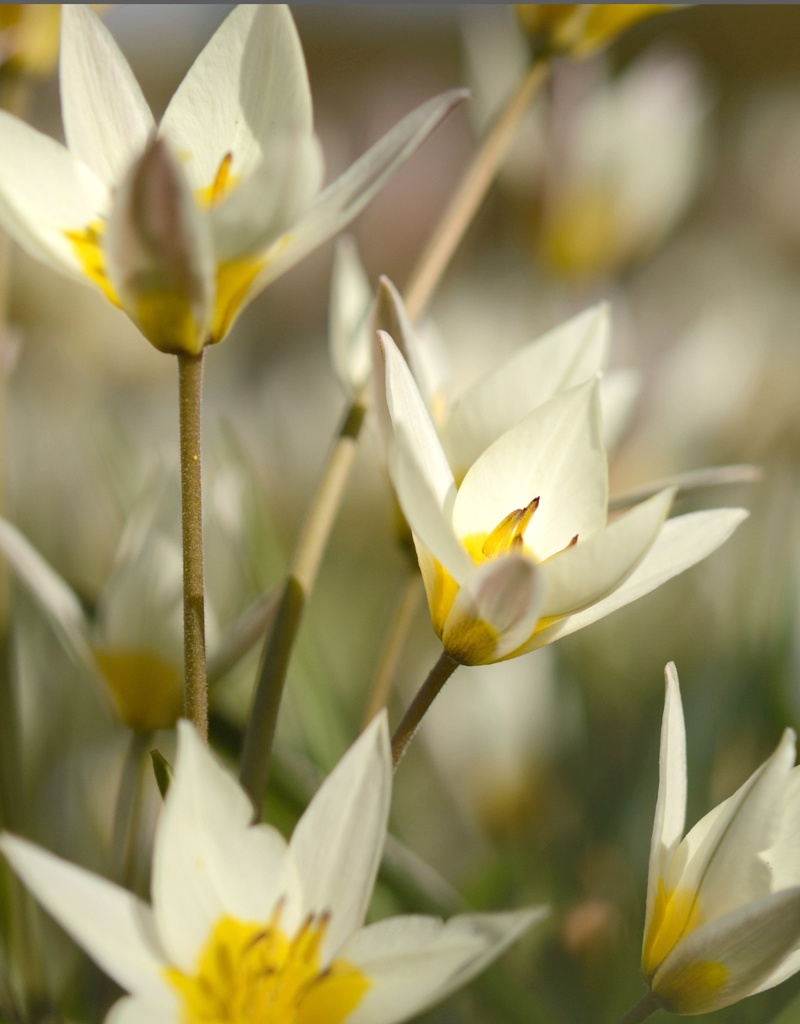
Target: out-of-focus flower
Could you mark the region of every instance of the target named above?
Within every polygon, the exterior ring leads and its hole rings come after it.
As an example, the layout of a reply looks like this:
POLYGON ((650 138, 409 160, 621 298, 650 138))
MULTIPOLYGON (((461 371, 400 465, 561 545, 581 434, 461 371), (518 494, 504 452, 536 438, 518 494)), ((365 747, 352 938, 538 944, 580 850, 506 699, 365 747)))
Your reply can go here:
POLYGON ((126 312, 159 350, 194 353, 224 337, 241 308, 269 283, 349 222, 466 93, 456 89, 424 104, 395 127, 334 183, 320 193, 323 157, 313 128, 310 90, 301 45, 286 6, 242 4, 232 11, 196 60, 169 105, 158 129, 133 74, 108 31, 91 11, 78 5, 64 6, 59 76, 67 149, 10 115, 0 115, 0 221, 29 252, 56 270, 95 285, 126 312), (165 213, 180 233, 177 241, 152 228, 165 213), (156 129, 175 159, 146 148, 156 129), (136 241, 133 267, 129 242, 136 241))
POLYGON ((739 509, 721 509, 688 514, 665 523, 676 489, 669 487, 607 524, 608 480, 606 455, 603 447, 598 383, 595 379, 564 391, 536 408, 494 442, 470 466, 459 488, 412 374, 391 338, 383 333, 386 397, 392 424, 389 465, 400 505, 413 533, 434 628, 451 658, 464 664, 484 664, 523 654, 588 624, 639 597, 716 550, 748 513, 739 509))
POLYGON ((622 31, 630 25, 650 16, 664 12, 681 5, 659 4, 646 5, 630 4, 517 4, 516 10, 519 21, 526 32, 532 37, 534 44, 548 53, 562 53, 577 57, 587 56, 613 40, 622 31))
POLYGON ((386 833, 392 774, 386 718, 382 714, 373 722, 324 783, 301 818, 289 844, 269 825, 251 825, 252 805, 236 781, 204 747, 187 721, 179 723, 177 763, 155 839, 152 879, 152 909, 130 893, 19 838, 4 835, 0 843, 12 866, 53 916, 130 995, 115 1003, 106 1019, 115 1022, 180 1022, 260 1020, 264 1024, 344 1024, 393 1024, 419 1012, 467 982, 546 912, 541 907, 500 914, 461 915, 446 922, 422 916, 399 917, 362 927, 380 861, 386 833))
POLYGON ((683 839, 687 785, 685 731, 677 673, 672 663, 666 668, 666 697, 661 736, 659 790, 651 845, 642 969, 651 991, 665 1009, 684 1015, 709 1012, 776 985, 800 969, 800 870, 797 859, 797 837, 800 820, 800 768, 795 767, 795 734, 787 729, 773 755, 734 794, 699 821, 683 839))
MULTIPOLYGON (((0 550, 50 622, 71 661, 110 694, 121 722, 134 730, 146 732, 173 727, 183 709, 182 559, 180 546, 153 523, 153 504, 145 499, 132 514, 121 537, 112 570, 98 598, 94 614, 89 618, 78 596, 13 525, 0 517, 0 550)), ((272 607, 262 599, 246 610, 220 638, 212 610, 206 611, 210 678, 214 678, 237 662, 258 639, 272 607)))
MULTIPOLYGON (((39 77, 48 76, 55 67, 58 55, 61 4, 36 4, 0 4, 0 68, 8 68, 39 77)), ((96 11, 102 12, 110 5, 104 4, 89 5, 96 11)))
POLYGON ((547 263, 568 276, 581 277, 614 272, 648 255, 673 227, 695 193, 703 162, 705 124, 709 101, 692 62, 678 56, 650 52, 613 80, 598 83, 586 96, 559 112, 559 131, 541 159, 545 177, 541 251, 547 263))
MULTIPOLYGON (((390 281, 382 278, 378 291, 379 304, 389 310, 393 338, 402 350, 436 427, 447 458, 457 481, 487 447, 539 405, 562 390, 581 383, 607 369, 611 334, 609 303, 599 303, 522 346, 507 359, 494 365, 472 385, 460 391, 454 386, 455 369, 433 324, 426 320, 419 329, 411 326, 399 295, 390 281)), ((337 247, 332 280, 329 325, 331 359, 343 388, 352 395, 366 384, 372 365, 374 312, 372 291, 352 239, 342 238, 337 247)), ((613 446, 624 429, 638 389, 638 376, 631 370, 614 370, 603 377, 600 388, 603 418, 604 444, 613 446)), ((382 381, 377 381, 379 412, 384 406, 382 381)))

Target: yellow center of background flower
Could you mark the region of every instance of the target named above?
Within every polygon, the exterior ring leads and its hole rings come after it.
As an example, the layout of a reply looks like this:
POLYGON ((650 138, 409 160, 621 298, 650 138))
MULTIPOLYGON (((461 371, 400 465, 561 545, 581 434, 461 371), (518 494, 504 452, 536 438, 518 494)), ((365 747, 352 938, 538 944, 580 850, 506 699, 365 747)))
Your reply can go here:
POLYGON ((268 925, 243 922, 227 917, 218 921, 198 958, 198 969, 192 977, 172 967, 166 971, 168 981, 180 995, 184 1024, 341 1024, 360 1002, 371 982, 346 960, 336 960, 321 970, 319 953, 327 924, 327 917, 309 918, 292 939, 279 926, 279 910, 268 925))

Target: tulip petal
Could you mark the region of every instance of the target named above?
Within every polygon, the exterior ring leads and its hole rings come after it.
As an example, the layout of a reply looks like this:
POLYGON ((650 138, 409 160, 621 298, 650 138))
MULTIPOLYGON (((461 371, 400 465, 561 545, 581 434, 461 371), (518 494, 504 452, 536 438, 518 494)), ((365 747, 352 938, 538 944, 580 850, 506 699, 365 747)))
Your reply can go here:
POLYGON ((540 568, 528 557, 512 554, 486 562, 468 576, 458 591, 444 625, 442 640, 445 650, 456 660, 463 664, 474 665, 498 661, 521 645, 533 632, 540 615, 543 597, 543 578, 540 568))
POLYGON ((242 181, 251 175, 268 154, 273 137, 298 133, 310 135, 312 131, 311 96, 303 53, 294 22, 286 5, 240 4, 231 11, 194 63, 171 100, 159 129, 169 139, 181 159, 185 159, 184 170, 193 189, 207 189, 213 186, 223 161, 231 153, 230 178, 242 181))
POLYGON ((4 111, 0 111, 0 150, 4 156, 0 164, 0 221, 18 243, 32 255, 54 269, 86 283, 87 276, 72 244, 66 236, 66 231, 83 231, 104 216, 108 205, 108 191, 98 178, 62 145, 4 111))
POLYGON ((651 988, 670 1011, 683 1014, 705 1013, 724 1007, 767 986, 766 981, 785 957, 800 942, 800 888, 794 888, 770 895, 755 903, 750 903, 696 929, 680 941, 655 974, 651 988))
POLYGON ((221 262, 264 251, 305 213, 319 189, 323 173, 323 156, 317 136, 295 132, 281 135, 275 134, 263 159, 246 180, 236 187, 221 202, 212 205, 209 211, 217 258, 221 262))
POLYGON ((602 442, 597 382, 593 381, 560 394, 532 411, 527 417, 492 444, 469 469, 458 491, 453 510, 453 525, 457 536, 462 539, 473 534, 489 534, 512 511, 525 508, 535 497, 541 499, 525 533, 525 546, 539 562, 566 547, 575 535, 587 537, 605 525, 607 498, 607 464, 602 442))
POLYGON ((467 98, 466 90, 455 89, 434 98, 408 115, 352 165, 348 170, 320 194, 300 222, 265 254, 266 264, 255 280, 248 295, 248 299, 300 261, 309 253, 345 227, 383 186, 388 179, 415 151, 453 108, 467 98))
POLYGON ((749 514, 746 510, 733 508, 703 511, 690 513, 670 519, 664 524, 653 545, 631 575, 615 590, 600 601, 541 630, 519 653, 543 646, 586 626, 640 598, 709 555, 723 543, 749 514))
POLYGON ((765 861, 757 855, 771 845, 778 832, 787 780, 795 759, 795 736, 791 730, 786 730, 775 752, 734 794, 691 830, 684 841, 686 862, 677 884, 684 890, 697 893, 697 900, 705 919, 714 919, 766 895, 770 890, 771 874, 765 861))
POLYGON ((659 787, 650 850, 646 914, 644 934, 648 934, 659 885, 664 868, 681 839, 685 825, 687 790, 686 742, 684 719, 678 677, 674 663, 669 663, 665 670, 665 703, 662 723, 659 762, 659 787))
MULTIPOLYGON (((389 470, 402 511, 414 535, 418 550, 420 542, 460 585, 474 569, 473 562, 456 537, 449 522, 449 509, 452 503, 452 497, 446 500, 443 508, 431 484, 430 479, 415 457, 416 453, 404 430, 400 428, 392 440, 389 453, 389 470)), ((426 589, 430 590, 429 580, 426 576, 426 589)))
POLYGON ((397 917, 371 925, 355 934, 341 950, 342 957, 353 963, 369 978, 371 985, 348 1020, 348 1024, 393 1024, 413 1016, 434 1003, 440 1001, 465 984, 501 954, 513 941, 547 914, 546 908, 534 908, 513 913, 456 916, 445 923, 433 918, 417 916, 397 917))
POLYGON ((47 910, 91 957, 124 989, 146 998, 157 1006, 171 1006, 172 999, 161 976, 165 961, 155 937, 151 909, 131 893, 93 873, 67 862, 23 839, 4 833, 0 838, 0 847, 15 871, 47 910))
POLYGON ((221 916, 229 915, 244 921, 268 921, 279 899, 283 900, 282 924, 288 931, 298 923, 297 884, 282 836, 270 826, 252 826, 253 808, 234 776, 224 768, 203 744, 188 721, 178 722, 178 749, 175 772, 165 802, 155 841, 153 860, 152 899, 159 932, 171 963, 189 974, 194 970, 196 955, 206 941, 212 927, 221 916))
POLYGON ((91 169, 110 190, 116 186, 134 159, 140 155, 155 130, 155 123, 148 105, 128 64, 110 33, 96 14, 87 6, 75 4, 63 5, 59 72, 63 122, 68 147, 74 155, 91 169))
POLYGON ((174 1009, 158 1008, 142 999, 128 997, 124 997, 116 1001, 105 1016, 103 1024, 174 1024, 176 1015, 174 1009))
POLYGON ((299 820, 291 838, 290 849, 298 870, 306 913, 320 914, 327 911, 331 915, 321 954, 323 963, 337 952, 345 938, 361 926, 368 906, 381 858, 386 834, 391 793, 392 767, 386 714, 381 714, 374 719, 326 779, 299 820))
POLYGON ((368 321, 373 298, 373 290, 359 257, 355 241, 351 236, 345 235, 337 240, 332 274, 329 310, 329 347, 333 366, 340 383, 347 394, 353 395, 366 383, 372 365, 371 340, 368 321))
POLYGON ((605 368, 610 341, 610 315, 608 303, 603 302, 586 310, 523 347, 517 353, 454 400, 441 430, 442 443, 453 466, 469 467, 499 437, 522 420, 535 408, 562 391, 583 383, 605 368))
POLYGON ((0 518, 0 549, 21 581, 26 587, 49 620, 70 657, 77 666, 95 676, 97 669, 91 649, 90 626, 77 596, 19 531, 5 519, 0 518))
POLYGON ((571 613, 599 600, 622 582, 633 570, 653 544, 667 516, 675 494, 675 488, 669 488, 647 501, 640 504, 607 527, 553 557, 540 566, 544 577, 546 597, 541 612, 542 617, 571 613))

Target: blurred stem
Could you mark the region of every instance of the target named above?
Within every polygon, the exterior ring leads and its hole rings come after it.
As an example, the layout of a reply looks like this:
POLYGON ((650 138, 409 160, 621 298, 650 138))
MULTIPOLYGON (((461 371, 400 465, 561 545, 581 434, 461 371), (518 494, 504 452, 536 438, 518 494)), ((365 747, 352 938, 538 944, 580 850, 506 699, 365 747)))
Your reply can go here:
POLYGON ((392 739, 392 758, 395 769, 418 728, 422 719, 436 697, 459 664, 445 651, 443 651, 406 712, 392 739))
MULTIPOLYGON (((267 639, 252 709, 245 734, 240 774, 241 781, 259 812, 263 802, 276 723, 291 651, 301 620, 304 607, 310 593, 337 514, 354 459, 356 444, 366 410, 366 391, 364 387, 351 404, 333 447, 296 546, 273 627, 267 639)), ((546 79, 548 68, 546 61, 539 60, 534 63, 507 106, 493 125, 441 219, 411 278, 405 297, 408 312, 412 322, 422 313, 497 172, 515 132, 530 104, 546 79)))
POLYGON ((639 1024, 661 1007, 661 1002, 650 990, 646 995, 619 1020, 618 1024, 639 1024))
POLYGON ((499 169, 519 126, 549 74, 549 62, 543 57, 534 61, 527 74, 490 128, 472 162, 466 171, 417 263, 404 291, 404 300, 410 320, 415 321, 425 309, 456 249, 484 198, 499 169))
POLYGON ((413 564, 408 572, 387 633, 373 678, 362 724, 364 728, 372 719, 388 702, 397 668, 419 601, 422 587, 417 567, 413 564))
POLYGON ((178 358, 183 561, 184 675, 184 704, 186 717, 193 723, 205 743, 208 737, 208 709, 205 652, 201 469, 201 402, 203 371, 203 351, 199 355, 179 354, 178 358))
POLYGON ((112 868, 121 884, 127 888, 136 888, 133 884, 133 854, 136 833, 138 828, 141 802, 142 763, 144 754, 153 738, 150 733, 132 731, 123 764, 116 804, 112 836, 112 868))
POLYGON ((265 792, 277 719, 290 657, 305 605, 311 591, 339 508, 355 457, 357 441, 366 411, 366 395, 362 390, 347 410, 297 541, 271 630, 267 637, 253 704, 245 732, 240 773, 242 785, 250 795, 259 816, 265 792))

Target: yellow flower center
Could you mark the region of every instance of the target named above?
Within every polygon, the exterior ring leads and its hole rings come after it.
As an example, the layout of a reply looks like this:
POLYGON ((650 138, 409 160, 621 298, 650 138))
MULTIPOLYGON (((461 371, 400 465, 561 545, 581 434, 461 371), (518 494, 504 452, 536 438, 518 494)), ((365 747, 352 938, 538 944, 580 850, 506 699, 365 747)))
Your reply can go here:
POLYGON ((183 704, 183 674, 180 666, 169 662, 154 652, 131 649, 127 650, 95 648, 94 655, 98 666, 111 692, 123 723, 136 731, 149 732, 172 727, 180 716, 183 704))
POLYGON ((229 173, 234 155, 228 151, 221 161, 214 178, 210 185, 197 190, 196 195, 198 205, 208 208, 218 204, 235 185, 238 180, 229 173))
POLYGON ((279 926, 280 907, 268 925, 248 923, 225 917, 217 923, 199 956, 196 974, 189 976, 174 968, 166 969, 167 980, 180 996, 182 1024, 340 1024, 355 1009, 370 986, 368 979, 346 960, 335 960, 324 969, 320 968, 319 950, 327 927, 327 916, 309 917, 291 940, 279 926))
POLYGON ((109 300, 117 306, 121 305, 119 300, 105 273, 105 254, 103 248, 103 238, 106 226, 105 222, 100 220, 90 223, 85 229, 64 231, 65 236, 72 245, 75 253, 87 278, 100 288, 109 300))
POLYGON ((665 889, 663 881, 659 879, 657 894, 649 927, 643 944, 642 969, 646 980, 650 982, 658 968, 676 945, 683 937, 705 921, 697 893, 693 890, 677 889, 670 893, 665 889))

